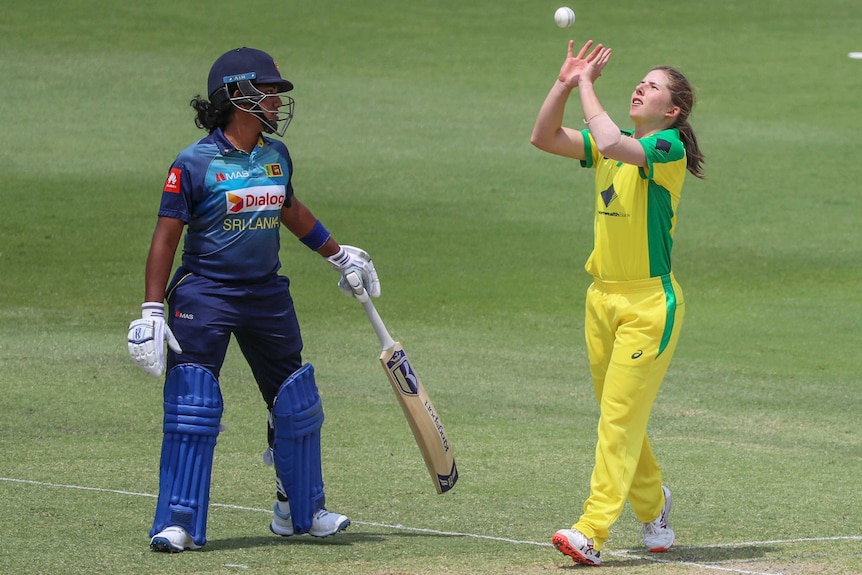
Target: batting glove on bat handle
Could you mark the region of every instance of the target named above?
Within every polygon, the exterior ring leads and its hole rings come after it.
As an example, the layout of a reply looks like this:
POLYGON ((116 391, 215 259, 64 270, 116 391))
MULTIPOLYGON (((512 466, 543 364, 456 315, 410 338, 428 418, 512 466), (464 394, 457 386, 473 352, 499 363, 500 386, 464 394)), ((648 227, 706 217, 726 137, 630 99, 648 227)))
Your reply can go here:
POLYGON ((379 279, 373 262, 367 252, 358 248, 347 245, 342 245, 336 254, 327 258, 334 269, 341 273, 342 277, 339 281, 338 285, 342 292, 349 296, 355 295, 351 285, 347 281, 347 274, 356 273, 369 297, 379 297, 381 292, 379 279))
POLYGON ((128 335, 128 348, 130 356, 133 362, 149 374, 159 378, 164 372, 166 366, 164 346, 166 341, 170 349, 177 353, 182 353, 182 349, 165 320, 164 304, 160 302, 144 302, 142 306, 142 318, 130 323, 128 335))
POLYGON ((367 302, 369 297, 367 292, 363 285, 362 281, 356 272, 348 272, 344 278, 349 285, 355 297, 362 303, 367 302))

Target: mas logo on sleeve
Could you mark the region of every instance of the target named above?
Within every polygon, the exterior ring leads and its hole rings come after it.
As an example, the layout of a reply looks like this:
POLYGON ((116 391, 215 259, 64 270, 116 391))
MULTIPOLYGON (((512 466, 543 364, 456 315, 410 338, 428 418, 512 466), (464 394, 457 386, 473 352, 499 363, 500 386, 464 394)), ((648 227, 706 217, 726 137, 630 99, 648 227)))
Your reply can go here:
POLYGON ((172 168, 169 173, 166 180, 163 190, 164 192, 171 193, 180 194, 181 176, 181 168, 172 168))

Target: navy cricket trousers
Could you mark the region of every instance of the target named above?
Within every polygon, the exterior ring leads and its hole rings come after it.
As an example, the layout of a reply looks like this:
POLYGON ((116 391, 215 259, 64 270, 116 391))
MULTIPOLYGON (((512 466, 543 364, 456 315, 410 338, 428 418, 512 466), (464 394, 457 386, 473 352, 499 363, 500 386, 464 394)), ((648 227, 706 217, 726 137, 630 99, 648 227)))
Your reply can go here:
POLYGON ((290 375, 302 366, 302 340, 287 277, 275 275, 256 283, 229 283, 217 281, 194 274, 180 267, 176 272, 168 288, 167 299, 170 313, 167 322, 184 351, 180 355, 168 350, 167 369, 179 364, 192 363, 204 366, 218 379, 232 333, 251 369, 267 407, 271 409, 280 386, 290 375))

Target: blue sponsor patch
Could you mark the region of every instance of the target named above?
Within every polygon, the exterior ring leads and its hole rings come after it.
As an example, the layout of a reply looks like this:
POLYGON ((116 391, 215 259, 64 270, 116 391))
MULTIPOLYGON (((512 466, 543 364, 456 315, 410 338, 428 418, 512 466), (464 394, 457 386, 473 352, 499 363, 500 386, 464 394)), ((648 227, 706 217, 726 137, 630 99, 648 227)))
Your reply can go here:
POLYGON ((223 82, 226 84, 238 82, 248 80, 252 80, 256 79, 256 73, 254 72, 242 73, 244 74, 231 75, 223 77, 223 82))

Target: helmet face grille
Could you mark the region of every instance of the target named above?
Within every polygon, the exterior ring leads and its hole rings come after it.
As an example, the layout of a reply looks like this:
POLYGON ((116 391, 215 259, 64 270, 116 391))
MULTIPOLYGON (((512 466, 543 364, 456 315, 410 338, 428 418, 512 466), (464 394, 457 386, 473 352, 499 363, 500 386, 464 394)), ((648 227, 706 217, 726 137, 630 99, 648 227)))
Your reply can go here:
MULTIPOLYGON (((241 111, 250 113, 258 118, 261 122, 265 132, 283 136, 293 116, 295 103, 292 97, 286 95, 286 91, 281 90, 273 93, 265 93, 249 80, 244 80, 237 81, 233 90, 231 85, 225 85, 223 93, 234 106, 241 111), (273 107, 273 102, 277 99, 279 103, 277 107, 273 107), (237 92, 238 91, 240 95, 228 95, 237 92)), ((222 91, 217 91, 217 95, 222 91)))

